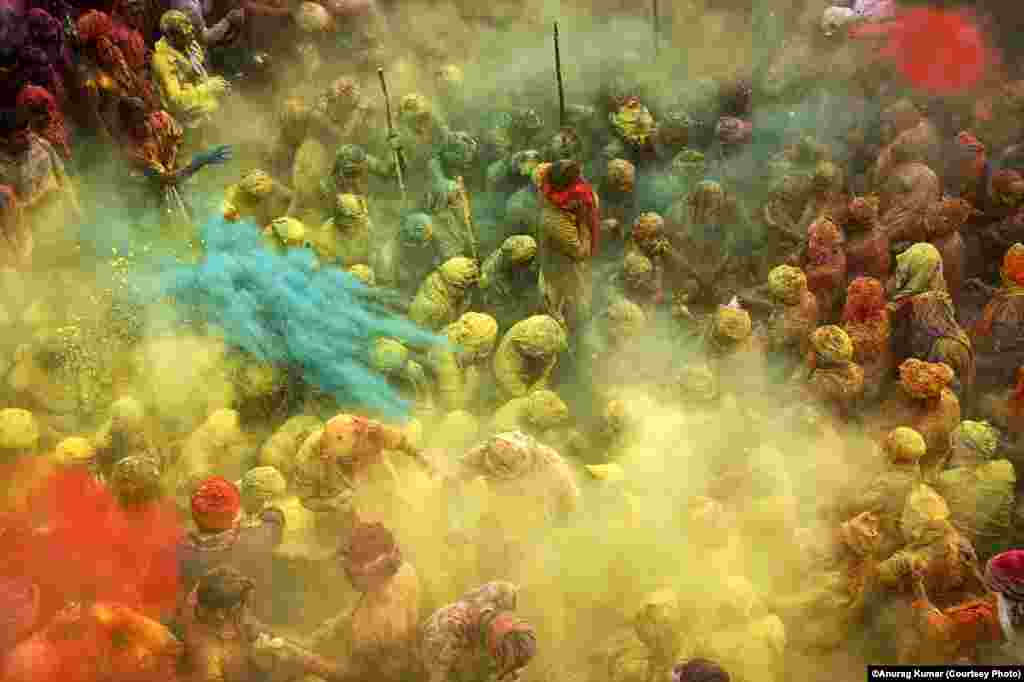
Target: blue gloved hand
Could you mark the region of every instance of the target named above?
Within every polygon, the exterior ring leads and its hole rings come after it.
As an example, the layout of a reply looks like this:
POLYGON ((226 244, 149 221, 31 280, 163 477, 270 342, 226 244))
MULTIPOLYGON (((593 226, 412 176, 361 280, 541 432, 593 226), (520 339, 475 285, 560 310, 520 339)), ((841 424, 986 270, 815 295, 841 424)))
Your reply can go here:
POLYGON ((219 165, 232 159, 232 147, 229 145, 219 145, 198 154, 193 159, 192 165, 198 168, 209 165, 219 165))

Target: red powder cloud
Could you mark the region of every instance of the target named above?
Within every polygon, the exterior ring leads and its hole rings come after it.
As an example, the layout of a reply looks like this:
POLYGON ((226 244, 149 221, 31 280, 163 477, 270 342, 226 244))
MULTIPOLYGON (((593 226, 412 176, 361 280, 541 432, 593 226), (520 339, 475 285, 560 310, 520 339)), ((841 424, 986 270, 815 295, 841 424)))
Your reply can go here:
POLYGON ((915 87, 939 95, 957 94, 970 89, 979 83, 983 75, 996 61, 995 51, 988 44, 982 30, 968 13, 962 11, 940 10, 923 7, 900 11, 890 22, 863 25, 853 32, 858 37, 883 37, 884 43, 878 54, 892 61, 901 74, 915 87))

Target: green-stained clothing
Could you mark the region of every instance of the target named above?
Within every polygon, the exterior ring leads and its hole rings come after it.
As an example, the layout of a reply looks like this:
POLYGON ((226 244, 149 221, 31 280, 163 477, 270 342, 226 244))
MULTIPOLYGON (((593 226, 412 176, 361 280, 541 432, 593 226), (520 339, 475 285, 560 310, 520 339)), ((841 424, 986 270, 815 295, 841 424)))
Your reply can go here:
POLYGON ((1012 463, 1005 459, 991 462, 975 467, 958 467, 941 472, 936 483, 936 488, 950 506, 952 524, 970 539, 981 557, 985 558, 1010 548, 1010 535, 1015 498, 1016 474, 1012 463))

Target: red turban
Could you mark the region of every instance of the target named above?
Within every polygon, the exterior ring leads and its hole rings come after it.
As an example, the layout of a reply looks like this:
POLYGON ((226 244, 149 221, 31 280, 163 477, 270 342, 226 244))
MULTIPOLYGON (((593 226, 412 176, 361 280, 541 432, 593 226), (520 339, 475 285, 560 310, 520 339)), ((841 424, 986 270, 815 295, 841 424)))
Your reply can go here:
POLYGON ((193 518, 200 530, 207 531, 222 531, 233 527, 240 511, 241 499, 239 490, 232 482, 220 477, 212 477, 202 482, 192 496, 191 501, 191 509, 193 518))
POLYGON ((843 312, 843 323, 861 323, 882 318, 886 310, 885 292, 881 283, 876 279, 868 277, 858 277, 848 286, 847 299, 843 312))
POLYGON ((985 576, 990 588, 994 591, 1002 594, 1007 598, 1013 601, 1024 601, 1024 550, 1017 549, 1004 552, 990 559, 986 567, 985 576))
POLYGON ((16 98, 16 109, 27 111, 34 115, 45 114, 46 118, 46 124, 45 129, 36 132, 53 145, 56 150, 66 159, 70 158, 69 136, 65 124, 64 118, 53 95, 45 88, 33 85, 23 87, 16 98))

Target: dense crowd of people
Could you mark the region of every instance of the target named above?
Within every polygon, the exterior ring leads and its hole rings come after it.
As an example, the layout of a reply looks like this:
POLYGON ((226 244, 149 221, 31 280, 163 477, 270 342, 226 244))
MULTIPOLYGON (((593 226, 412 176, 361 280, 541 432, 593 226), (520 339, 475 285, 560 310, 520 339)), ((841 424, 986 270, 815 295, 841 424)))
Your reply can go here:
POLYGON ((398 57, 387 23, 400 6, 363 0, 304 1, 118 0, 112 4, 18 0, 0 6, 0 205, 4 380, 0 408, 0 682, 505 681, 764 682, 786 679, 807 663, 838 672, 842 660, 899 663, 1020 663, 1024 606, 1024 517, 1015 470, 1024 453, 1024 83, 995 65, 967 91, 935 94, 879 56, 878 41, 899 11, 885 2, 840 3, 795 26, 758 67, 717 79, 645 77, 642 57, 607 58, 586 97, 563 104, 559 122, 544 120, 554 94, 525 84, 508 109, 479 102, 465 65, 418 54, 430 81, 387 102, 371 95, 398 57), (110 163, 118 183, 102 205, 147 211, 203 260, 197 225, 208 218, 229 231, 257 230, 272 264, 308 257, 319 271, 338 270, 360 293, 352 318, 386 315, 430 332, 430 342, 380 335, 322 351, 367 369, 409 409, 402 420, 315 386, 299 358, 259 358, 210 321, 189 327, 171 373, 205 361, 223 372, 196 385, 204 409, 183 412, 159 389, 135 392, 149 381, 142 306, 111 289, 80 309, 82 272, 93 271, 83 226, 96 210, 82 191, 110 163), (276 130, 255 150, 234 148, 227 111, 239 92, 272 100, 276 130), (593 590, 571 585, 572 556, 589 556, 601 575, 593 590), (218 196, 217 216, 203 216, 202 192, 218 196), (209 178, 225 171, 234 178, 221 194, 209 178), (210 361, 203 337, 222 343, 210 361))

